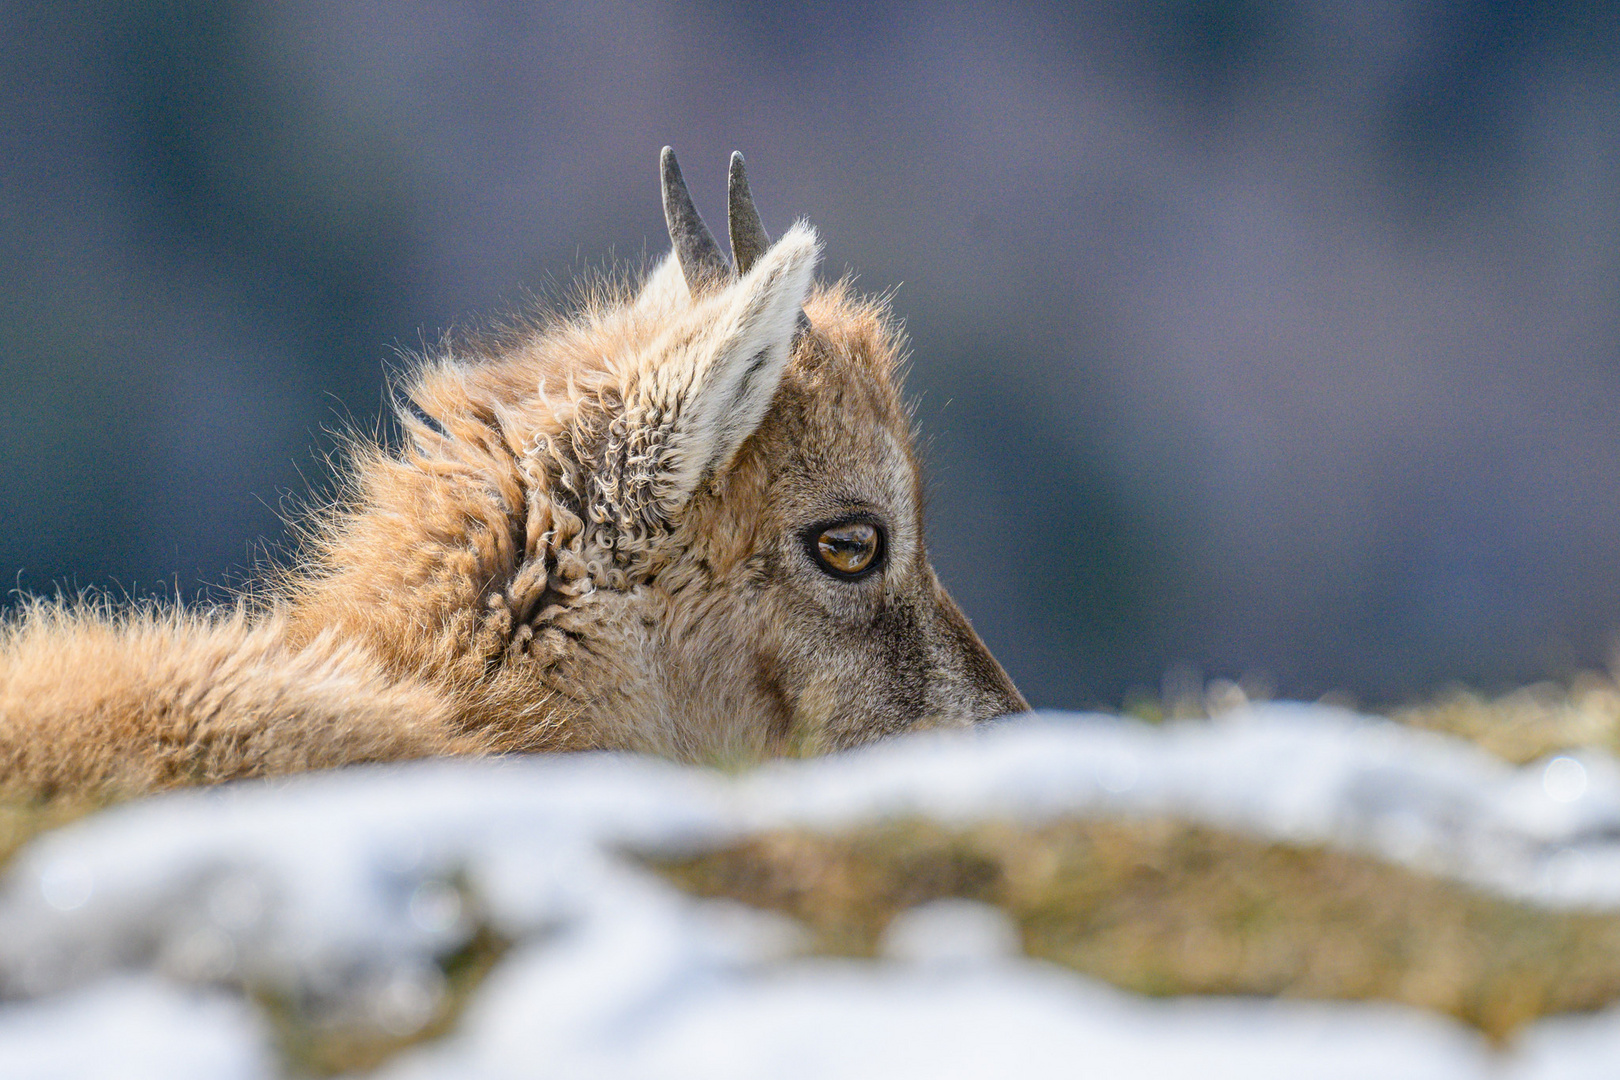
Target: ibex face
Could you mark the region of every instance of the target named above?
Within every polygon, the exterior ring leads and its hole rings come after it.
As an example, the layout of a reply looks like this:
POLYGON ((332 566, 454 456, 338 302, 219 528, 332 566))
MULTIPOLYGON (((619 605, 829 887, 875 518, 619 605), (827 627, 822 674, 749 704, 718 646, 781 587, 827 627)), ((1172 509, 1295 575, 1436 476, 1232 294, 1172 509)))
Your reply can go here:
POLYGON ((296 636, 363 640, 388 668, 448 689, 460 728, 492 748, 611 747, 717 759, 847 746, 922 726, 960 726, 1028 707, 935 578, 924 546, 919 475, 895 370, 904 344, 881 302, 856 298, 845 287, 813 288, 818 241, 802 223, 771 244, 747 191, 740 156, 733 157, 729 214, 735 265, 724 257, 693 206, 671 153, 664 151, 665 210, 675 251, 635 294, 601 297, 577 316, 469 363, 456 356, 424 369, 407 391, 419 415, 402 416, 412 443, 401 460, 380 453, 361 463, 355 509, 332 523, 291 598, 296 636))
MULTIPOLYGON (((602 608, 619 608, 617 640, 634 625, 657 641, 644 655, 658 671, 644 701, 612 703, 643 715, 629 740, 681 755, 843 747, 922 726, 961 726, 1028 707, 936 578, 924 547, 922 491, 909 420, 895 381, 903 342, 881 304, 855 298, 842 285, 811 292, 816 238, 801 224, 772 246, 752 205, 739 154, 732 159, 729 215, 736 270, 709 237, 666 149, 664 198, 676 256, 644 289, 637 306, 668 321, 670 329, 636 367, 636 383, 625 387, 626 422, 657 426, 642 410, 650 399, 666 412, 662 450, 648 455, 664 523, 646 556, 647 575, 602 608)), ((621 504, 612 516, 633 520, 621 504)))
POLYGON ((694 496, 671 540, 672 563, 658 574, 658 602, 668 628, 666 677, 679 691, 684 728, 712 745, 842 747, 922 726, 963 725, 1028 707, 939 583, 929 563, 923 537, 921 486, 906 413, 891 380, 897 342, 879 312, 836 289, 813 296, 807 306, 812 327, 794 346, 766 414, 726 470, 694 496))

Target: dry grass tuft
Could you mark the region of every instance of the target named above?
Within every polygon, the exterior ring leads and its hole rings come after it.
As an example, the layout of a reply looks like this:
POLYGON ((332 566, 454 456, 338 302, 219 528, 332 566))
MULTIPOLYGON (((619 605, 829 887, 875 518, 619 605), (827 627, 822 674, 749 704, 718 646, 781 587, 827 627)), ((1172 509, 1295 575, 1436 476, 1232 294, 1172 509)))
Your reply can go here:
POLYGON ((669 879, 696 896, 729 898, 793 915, 808 925, 820 952, 852 956, 872 956, 884 927, 898 911, 928 900, 952 895, 996 904, 1018 921, 1026 952, 1141 993, 1249 995, 1400 1002, 1457 1017, 1500 1043, 1526 1023, 1548 1014, 1594 1010, 1620 998, 1620 916, 1536 909, 1357 855, 1271 843, 1181 823, 1067 820, 1036 827, 1002 823, 957 830, 922 821, 891 822, 835 836, 792 831, 765 834, 713 853, 655 864, 669 879))
POLYGON ((1432 702, 1392 711, 1391 717, 1401 723, 1468 739, 1503 759, 1521 764, 1561 751, 1585 748, 1620 754, 1620 687, 1611 677, 1585 673, 1567 687, 1553 682, 1536 683, 1492 699, 1462 688, 1451 689, 1432 702))
MULTIPOLYGON (((1552 681, 1539 682, 1493 697, 1460 685, 1446 688, 1431 699, 1382 711, 1391 719, 1402 724, 1469 740, 1504 760, 1520 765, 1564 750, 1591 749, 1620 754, 1620 675, 1588 671, 1577 674, 1567 685, 1552 681)), ((1137 689, 1127 695, 1121 713, 1149 723, 1216 718, 1270 698, 1270 687, 1263 678, 1247 676, 1240 680, 1216 679, 1206 682, 1192 669, 1172 669, 1159 692, 1137 689)), ((1353 696, 1330 693, 1321 703, 1357 709, 1353 696)))

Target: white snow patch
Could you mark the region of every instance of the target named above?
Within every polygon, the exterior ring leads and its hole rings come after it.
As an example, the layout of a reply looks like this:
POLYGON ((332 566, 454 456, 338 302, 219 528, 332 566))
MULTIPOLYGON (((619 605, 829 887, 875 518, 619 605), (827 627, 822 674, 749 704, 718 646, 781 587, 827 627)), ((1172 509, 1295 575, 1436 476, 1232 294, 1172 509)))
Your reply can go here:
POLYGON ((894 1080, 901 1077, 1119 1078, 1199 1077, 1203 1080, 1305 1077, 1321 1080, 1484 1080, 1494 1062, 1476 1034, 1412 1010, 1383 1006, 1207 1000, 1160 1002, 1139 999, 1063 970, 1025 961, 946 971, 833 960, 808 961, 747 977, 694 980, 654 1001, 638 1000, 582 1025, 578 1015, 557 1019, 533 1009, 535 989, 556 976, 537 955, 525 955, 479 1004, 456 1037, 406 1058, 380 1074, 390 1080, 475 1080, 538 1076, 586 1080, 811 1080, 894 1080))
POLYGON ((1015 922, 1005 911, 992 905, 956 898, 945 898, 920 904, 896 915, 885 929, 879 944, 879 954, 887 959, 941 969, 966 967, 1019 956, 1022 952, 1021 934, 1015 922))
POLYGON ((222 994, 185 990, 158 978, 113 978, 74 994, 0 1008, 0 1075, 9 1080, 267 1080, 278 1075, 262 1024, 245 1001, 222 994))

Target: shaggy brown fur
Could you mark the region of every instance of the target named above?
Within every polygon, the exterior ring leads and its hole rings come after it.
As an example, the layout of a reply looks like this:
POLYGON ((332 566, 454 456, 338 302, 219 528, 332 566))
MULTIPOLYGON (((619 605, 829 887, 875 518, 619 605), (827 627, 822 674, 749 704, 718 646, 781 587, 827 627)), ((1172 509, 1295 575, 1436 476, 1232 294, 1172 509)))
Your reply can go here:
POLYGON ((0 632, 0 789, 29 794, 139 791, 362 762, 459 753, 625 748, 711 761, 846 746, 924 725, 963 725, 1027 706, 936 580, 923 548, 920 481, 895 373, 904 344, 884 305, 839 286, 812 288, 815 234, 801 224, 769 248, 745 275, 691 293, 671 257, 636 288, 602 287, 570 317, 423 363, 404 388, 402 449, 364 442, 351 453, 346 499, 311 525, 305 558, 233 610, 112 612, 36 602, 0 632), (873 523, 884 535, 880 563, 858 581, 838 578, 816 563, 816 530, 847 521, 873 523), (796 331, 801 306, 812 329, 796 331))

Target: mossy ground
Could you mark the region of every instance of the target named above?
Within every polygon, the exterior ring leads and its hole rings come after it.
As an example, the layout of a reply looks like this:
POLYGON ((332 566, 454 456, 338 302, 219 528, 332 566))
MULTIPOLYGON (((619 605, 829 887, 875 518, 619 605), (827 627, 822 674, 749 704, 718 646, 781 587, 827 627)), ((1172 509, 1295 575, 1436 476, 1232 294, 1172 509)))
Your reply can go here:
POLYGON ((888 920, 906 907, 941 897, 965 897, 1002 907, 1018 923, 1026 953, 1149 995, 1220 994, 1401 1002, 1457 1017, 1500 1041, 1540 1015, 1597 1009, 1620 998, 1620 915, 1551 911, 1512 902, 1359 855, 1263 841, 1173 821, 1063 820, 1036 827, 997 822, 960 830, 912 819, 830 835, 791 831, 768 833, 713 853, 654 864, 666 877, 694 895, 726 898, 786 913, 809 926, 818 952, 871 957, 888 920))
POLYGON ((443 977, 442 989, 424 1022, 403 1031, 372 1021, 358 1021, 351 1017, 332 1018, 320 1009, 264 988, 255 988, 249 993, 267 1019, 286 1075, 299 1078, 363 1074, 374 1070, 409 1047, 441 1037, 452 1030, 475 990, 510 946, 509 942, 482 924, 465 944, 438 960, 443 977))

